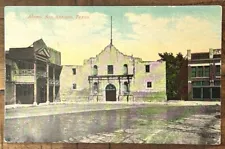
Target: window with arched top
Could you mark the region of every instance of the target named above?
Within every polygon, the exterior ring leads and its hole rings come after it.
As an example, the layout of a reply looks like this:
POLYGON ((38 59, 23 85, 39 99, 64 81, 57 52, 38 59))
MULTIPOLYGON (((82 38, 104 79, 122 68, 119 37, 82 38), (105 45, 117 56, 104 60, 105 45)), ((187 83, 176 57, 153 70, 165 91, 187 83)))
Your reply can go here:
POLYGON ((77 84, 75 82, 73 85, 73 89, 77 89, 77 84))
POLYGON ((123 86, 124 90, 124 94, 127 94, 129 92, 128 83, 129 82, 124 82, 124 86, 123 84, 124 88, 123 86))
POLYGON ((98 87, 98 83, 96 81, 93 86, 93 89, 94 93, 98 93, 99 88, 98 87))
POLYGON ((125 64, 123 66, 123 74, 126 74, 124 75, 128 74, 128 66, 129 65, 125 64))
POLYGON ((96 75, 94 76, 98 75, 98 66, 96 65, 94 65, 93 70, 93 75, 96 75))

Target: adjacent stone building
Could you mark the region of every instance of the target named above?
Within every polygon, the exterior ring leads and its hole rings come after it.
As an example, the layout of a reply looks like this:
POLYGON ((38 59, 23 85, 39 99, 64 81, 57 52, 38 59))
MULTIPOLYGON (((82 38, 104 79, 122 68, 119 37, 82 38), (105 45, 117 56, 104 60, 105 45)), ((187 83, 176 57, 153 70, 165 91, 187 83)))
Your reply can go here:
POLYGON ((98 54, 94 57, 84 60, 83 65, 63 65, 61 75, 60 77, 61 87, 60 93, 62 101, 84 102, 88 102, 93 101, 93 102, 102 101, 166 101, 166 67, 165 62, 161 61, 144 61, 140 58, 123 54, 113 45, 111 39, 111 43, 107 46, 98 54))
POLYGON ((191 53, 191 49, 187 51, 188 63, 188 94, 189 100, 219 100, 221 96, 220 97, 221 83, 221 49, 209 49, 209 52, 193 53, 191 53))
POLYGON ((5 84, 6 91, 5 98, 5 105, 12 104, 32 104, 47 103, 55 101, 60 100, 59 93, 60 88, 60 84, 61 62, 61 53, 47 46, 42 39, 34 42, 31 46, 22 48, 11 48, 7 51, 5 55, 6 66, 5 79, 6 77, 5 84))

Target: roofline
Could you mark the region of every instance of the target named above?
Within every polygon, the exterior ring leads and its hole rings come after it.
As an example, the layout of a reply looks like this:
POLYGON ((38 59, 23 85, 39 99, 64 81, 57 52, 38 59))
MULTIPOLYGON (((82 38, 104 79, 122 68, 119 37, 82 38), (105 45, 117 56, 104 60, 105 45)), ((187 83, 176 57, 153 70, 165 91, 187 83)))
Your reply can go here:
POLYGON ((34 47, 12 47, 14 48, 9 48, 8 52, 10 49, 23 49, 32 48, 34 47))
MULTIPOLYGON (((84 59, 84 61, 88 61, 92 59, 96 59, 106 48, 106 47, 110 46, 114 46, 117 52, 123 55, 124 56, 135 59, 138 59, 142 61, 142 58, 131 56, 133 55, 128 55, 123 53, 116 48, 113 44, 110 44, 108 45, 99 53, 94 57, 91 57, 87 59, 84 59)), ((84 64, 84 63, 83 62, 83 64, 84 64)))
MULTIPOLYGON (((194 52, 192 53, 191 51, 191 54, 199 54, 210 53, 208 52, 194 52)), ((219 48, 212 48, 212 50, 220 50, 221 51, 223 49, 219 48)))
POLYGON ((77 66, 80 67, 78 66, 82 67, 84 65, 74 65, 68 64, 70 65, 60 65, 63 66, 77 66))
POLYGON ((48 48, 56 52, 62 53, 61 52, 51 47, 46 46, 48 47, 46 48, 48 48))
POLYGON ((209 52, 197 52, 195 53, 190 53, 193 54, 209 54, 209 52))
POLYGON ((144 62, 155 62, 164 61, 162 60, 158 60, 154 61, 141 61, 144 62))

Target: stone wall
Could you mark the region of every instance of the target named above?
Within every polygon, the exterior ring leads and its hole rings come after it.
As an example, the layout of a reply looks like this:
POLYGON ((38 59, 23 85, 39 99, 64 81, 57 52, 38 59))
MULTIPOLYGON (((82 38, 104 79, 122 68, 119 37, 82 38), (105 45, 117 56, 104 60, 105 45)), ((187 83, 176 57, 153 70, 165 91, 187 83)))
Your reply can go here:
POLYGON ((134 97, 134 100, 138 102, 148 102, 159 101, 157 102, 165 101, 167 100, 166 95, 166 91, 161 91, 159 92, 135 92, 133 93, 134 97))
POLYGON ((192 88, 192 83, 190 83, 192 82, 188 83, 188 100, 193 100, 192 93, 193 95, 192 88))
POLYGON ((166 67, 165 62, 137 62, 135 66, 135 74, 133 82, 133 84, 135 85, 131 86, 131 90, 137 91, 140 92, 161 92, 166 91, 166 67), (150 65, 150 72, 148 73, 145 72, 145 65, 150 65), (147 82, 152 82, 152 86, 151 88, 147 88, 147 82))
MULTIPOLYGON (((99 84, 99 96, 98 101, 106 101, 105 97, 106 95, 105 89, 108 84, 113 84, 116 89, 116 96, 118 99, 119 92, 122 94, 124 90, 124 82, 129 81, 125 78, 120 80, 120 85, 118 80, 99 80, 95 79, 88 82, 88 76, 93 75, 94 71, 97 72, 97 75, 108 75, 108 65, 113 65, 113 75, 123 75, 125 71, 124 66, 126 63, 128 70, 128 74, 135 76, 130 81, 130 91, 131 95, 128 100, 139 101, 155 101, 153 100, 162 101, 166 101, 166 67, 165 62, 159 61, 153 61, 155 62, 147 61, 143 61, 139 58, 135 58, 131 56, 126 55, 120 52, 113 46, 109 45, 99 54, 89 59, 85 60, 83 66, 77 65, 63 65, 60 80, 61 85, 60 90, 61 100, 64 101, 84 102, 87 101, 97 101, 97 96, 89 96, 93 94, 93 89, 90 88, 94 86, 95 82, 99 84), (150 65, 150 72, 148 73, 145 72, 145 65, 150 65), (147 81, 152 82, 152 87, 147 89, 147 81), (73 74, 73 69, 76 69, 76 74, 73 74), (76 84, 76 89, 73 89, 73 84, 76 84), (93 68, 97 65, 97 71, 93 68)), ((125 101, 127 100, 126 96, 121 96, 119 101, 125 101)))
POLYGON ((5 104, 7 105, 14 104, 16 99, 14 96, 14 85, 15 84, 6 82, 5 85, 6 90, 4 91, 6 91, 5 96, 5 104))

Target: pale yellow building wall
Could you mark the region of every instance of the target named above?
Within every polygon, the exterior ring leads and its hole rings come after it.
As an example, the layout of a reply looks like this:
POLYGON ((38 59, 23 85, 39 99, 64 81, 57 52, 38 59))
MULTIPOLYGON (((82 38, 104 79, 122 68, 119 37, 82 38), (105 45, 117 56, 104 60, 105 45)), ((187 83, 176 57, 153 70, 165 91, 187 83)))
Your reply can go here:
POLYGON ((138 58, 134 58, 131 56, 126 55, 117 50, 114 46, 107 46, 101 53, 89 59, 85 60, 83 66, 69 65, 65 65, 63 66, 60 78, 61 86, 60 90, 61 94, 61 99, 64 101, 83 101, 92 100, 89 95, 93 94, 90 87, 92 87, 95 82, 99 83, 99 93, 98 93, 100 101, 105 101, 105 89, 108 84, 113 84, 116 88, 118 97, 119 93, 119 88, 122 94, 124 89, 123 83, 128 80, 121 80, 120 85, 118 80, 99 80, 95 79, 95 81, 88 81, 88 76, 93 75, 94 64, 98 66, 98 75, 112 75, 107 72, 107 65, 113 65, 114 71, 113 75, 123 75, 124 71, 124 64, 128 64, 128 74, 135 76, 130 81, 130 89, 131 93, 138 98, 149 98, 153 96, 153 93, 160 93, 160 96, 156 95, 162 100, 166 100, 166 67, 165 62, 160 61, 152 62, 145 62, 138 58), (150 73, 145 73, 145 65, 150 64, 150 73), (152 88, 147 88, 147 84, 148 80, 152 82, 152 88), (73 83, 77 83, 77 89, 72 89, 73 83), (72 68, 76 68, 76 75, 73 75, 72 68))
POLYGON ((136 63, 135 71, 135 75, 134 84, 132 88, 132 90, 139 91, 149 91, 154 92, 165 91, 166 87, 166 69, 165 62, 139 62, 141 63, 136 63), (150 65, 150 72, 145 72, 145 65, 150 65), (147 88, 147 82, 152 82, 152 88, 147 88))

